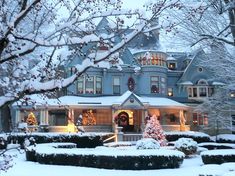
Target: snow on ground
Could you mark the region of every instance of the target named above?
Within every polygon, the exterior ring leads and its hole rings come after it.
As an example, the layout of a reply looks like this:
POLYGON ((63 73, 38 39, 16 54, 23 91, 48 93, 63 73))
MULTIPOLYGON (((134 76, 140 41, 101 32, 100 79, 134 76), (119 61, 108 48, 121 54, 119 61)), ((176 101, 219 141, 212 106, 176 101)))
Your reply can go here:
POLYGON ((104 169, 90 168, 82 167, 68 166, 46 165, 41 164, 33 162, 25 161, 25 154, 20 154, 16 151, 10 151, 10 153, 15 153, 18 157, 14 159, 15 163, 13 167, 6 172, 0 173, 1 176, 59 176, 63 176, 69 174, 69 176, 80 176, 84 175, 93 176, 121 176, 119 175, 126 176, 134 175, 137 176, 141 176, 145 175, 152 176, 199 176, 200 174, 216 176, 235 176, 235 163, 227 163, 220 165, 203 165, 201 158, 197 154, 193 157, 185 159, 182 165, 179 169, 172 169, 150 170, 143 170, 137 171, 125 170, 114 170, 104 169))

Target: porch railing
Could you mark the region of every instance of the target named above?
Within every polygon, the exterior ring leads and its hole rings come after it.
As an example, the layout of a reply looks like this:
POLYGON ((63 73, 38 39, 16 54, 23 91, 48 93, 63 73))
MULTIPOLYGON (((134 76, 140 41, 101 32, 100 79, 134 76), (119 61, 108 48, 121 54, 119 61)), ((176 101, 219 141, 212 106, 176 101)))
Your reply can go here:
POLYGON ((144 134, 125 134, 124 132, 123 137, 123 141, 137 141, 141 139, 143 135, 144 134))

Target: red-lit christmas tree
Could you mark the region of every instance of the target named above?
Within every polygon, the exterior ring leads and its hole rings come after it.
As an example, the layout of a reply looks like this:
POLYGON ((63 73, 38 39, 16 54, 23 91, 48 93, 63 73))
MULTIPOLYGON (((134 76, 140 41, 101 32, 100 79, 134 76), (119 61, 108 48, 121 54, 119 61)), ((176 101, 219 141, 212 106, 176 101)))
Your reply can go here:
POLYGON ((165 146, 167 143, 164 133, 164 132, 156 116, 154 114, 151 118, 150 116, 150 120, 148 120, 144 131, 143 136, 145 138, 152 138, 159 142, 161 146, 165 146))

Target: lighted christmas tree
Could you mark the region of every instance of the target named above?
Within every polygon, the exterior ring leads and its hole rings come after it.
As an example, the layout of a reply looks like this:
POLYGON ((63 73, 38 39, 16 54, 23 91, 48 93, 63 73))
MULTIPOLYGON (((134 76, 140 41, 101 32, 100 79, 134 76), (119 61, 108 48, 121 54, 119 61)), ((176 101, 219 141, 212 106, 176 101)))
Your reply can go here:
POLYGON ((27 124, 30 125, 37 125, 37 120, 34 114, 32 113, 34 112, 30 112, 26 120, 27 124))
POLYGON ((167 144, 163 129, 162 128, 156 116, 154 114, 147 122, 143 135, 144 138, 152 138, 159 142, 161 146, 165 146, 167 144))

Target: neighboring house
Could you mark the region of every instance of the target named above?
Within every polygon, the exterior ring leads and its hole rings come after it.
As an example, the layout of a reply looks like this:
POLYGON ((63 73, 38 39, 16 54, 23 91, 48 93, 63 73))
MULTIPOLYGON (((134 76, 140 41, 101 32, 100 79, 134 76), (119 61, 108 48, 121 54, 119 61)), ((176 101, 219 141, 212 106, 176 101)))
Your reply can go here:
MULTIPOLYGON (((14 125, 22 120, 26 120, 28 114, 32 111, 38 119, 38 124, 49 125, 49 131, 72 131, 71 124, 76 122, 79 115, 83 115, 83 124, 86 131, 109 131, 114 130, 115 123, 123 127, 123 132, 141 132, 149 116, 156 115, 159 119, 161 124, 166 131, 175 130, 195 130, 202 129, 208 125, 208 118, 206 114, 195 113, 192 109, 204 99, 211 96, 217 87, 225 84, 219 80, 213 79, 213 75, 204 67, 198 65, 199 62, 206 56, 202 49, 189 54, 178 51, 176 52, 165 52, 161 50, 159 39, 159 32, 156 30, 147 35, 142 33, 137 37, 122 50, 119 55, 123 62, 121 72, 116 66, 109 69, 97 68, 91 68, 73 84, 67 88, 65 95, 56 100, 48 100, 46 105, 38 103, 34 109, 29 106, 13 106, 12 113, 14 125)), ((68 75, 75 71, 74 65, 81 63, 83 59, 83 56, 74 55, 69 63, 65 67, 68 75)), ((109 33, 107 20, 103 18, 96 28, 100 32, 109 33)), ((84 53, 89 52, 89 49, 96 46, 99 52, 107 50, 109 45, 93 45, 88 45, 83 48, 84 53)), ((115 40, 119 40, 118 35, 115 40)))

